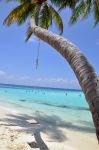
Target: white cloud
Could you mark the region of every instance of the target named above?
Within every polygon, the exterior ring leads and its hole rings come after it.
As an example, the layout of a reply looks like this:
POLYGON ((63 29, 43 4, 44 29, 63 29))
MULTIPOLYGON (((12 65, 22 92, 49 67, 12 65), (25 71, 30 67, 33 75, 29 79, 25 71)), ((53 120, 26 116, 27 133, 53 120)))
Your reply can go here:
POLYGON ((80 86, 77 80, 76 79, 72 80, 61 78, 39 78, 35 80, 37 81, 40 86, 41 84, 47 86, 45 85, 53 87, 60 87, 68 88, 72 88, 76 89, 74 88, 79 89, 80 87, 80 86))
POLYGON ((28 76, 22 76, 18 79, 22 81, 29 80, 31 78, 28 76))
POLYGON ((8 75, 7 78, 10 79, 10 80, 15 78, 15 76, 11 74, 12 75, 8 75))
POLYGON ((50 82, 54 83, 52 82, 57 83, 63 83, 61 84, 66 83, 70 83, 70 84, 74 83, 78 83, 78 81, 76 80, 69 80, 62 78, 38 78, 37 81, 40 82, 50 82))
POLYGON ((78 81, 75 79, 71 80, 62 78, 63 77, 59 78, 61 77, 55 78, 56 77, 52 78, 46 78, 48 77, 44 78, 33 78, 32 76, 24 75, 19 76, 11 74, 8 73, 2 70, 0 70, 0 83, 19 84, 27 85, 42 86, 53 87, 68 88, 75 88, 73 89, 77 88, 76 89, 80 88, 78 81))
POLYGON ((5 76, 6 73, 2 70, 0 70, 0 76, 5 76))

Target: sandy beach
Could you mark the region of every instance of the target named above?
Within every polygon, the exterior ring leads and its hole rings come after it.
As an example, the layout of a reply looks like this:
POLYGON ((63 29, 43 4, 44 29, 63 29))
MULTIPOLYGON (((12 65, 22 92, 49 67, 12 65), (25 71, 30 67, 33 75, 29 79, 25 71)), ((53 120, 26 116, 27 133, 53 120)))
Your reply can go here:
POLYGON ((55 126, 50 125, 38 120, 35 120, 32 116, 28 116, 23 114, 21 114, 17 111, 16 110, 0 106, 0 150, 45 150, 98 150, 99 148, 99 146, 96 137, 94 133, 89 133, 79 132, 74 130, 70 130, 65 128, 59 128, 55 126))

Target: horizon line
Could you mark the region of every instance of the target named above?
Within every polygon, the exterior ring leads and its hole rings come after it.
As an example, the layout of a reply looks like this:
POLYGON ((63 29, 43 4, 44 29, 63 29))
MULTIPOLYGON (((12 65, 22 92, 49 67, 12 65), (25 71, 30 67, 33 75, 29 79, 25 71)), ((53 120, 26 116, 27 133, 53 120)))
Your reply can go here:
POLYGON ((53 87, 40 86, 34 85, 30 85, 16 84, 4 83, 0 83, 0 86, 14 86, 21 87, 34 88, 44 88, 51 89, 55 89, 59 90, 57 89, 62 90, 75 90, 82 91, 82 89, 76 89, 70 88, 72 89, 68 88, 65 88, 53 87))

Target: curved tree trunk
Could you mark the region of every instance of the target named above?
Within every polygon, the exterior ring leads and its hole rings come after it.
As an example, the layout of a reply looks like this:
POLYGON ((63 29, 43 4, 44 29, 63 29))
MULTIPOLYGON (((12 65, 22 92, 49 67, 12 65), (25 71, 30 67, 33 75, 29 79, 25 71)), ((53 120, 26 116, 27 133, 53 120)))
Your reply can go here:
POLYGON ((96 129, 96 133, 98 141, 99 143, 99 81, 97 76, 93 68, 84 55, 80 52, 78 48, 69 41, 62 37, 51 32, 47 30, 42 28, 35 25, 33 19, 31 19, 30 22, 30 26, 33 33, 36 36, 40 39, 44 41, 50 45, 66 59, 70 65, 74 72, 76 76, 77 77, 83 91, 85 95, 87 101, 89 105, 90 110, 92 114, 93 121, 96 129))

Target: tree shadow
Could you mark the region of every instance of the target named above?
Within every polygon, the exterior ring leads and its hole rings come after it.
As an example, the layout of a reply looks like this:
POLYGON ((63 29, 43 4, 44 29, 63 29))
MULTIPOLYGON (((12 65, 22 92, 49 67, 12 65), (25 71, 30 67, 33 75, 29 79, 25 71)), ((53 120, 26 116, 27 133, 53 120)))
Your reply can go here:
MULTIPOLYGON (((39 131, 39 130, 44 132, 48 131, 52 131, 52 133, 54 133, 53 130, 55 130, 60 131, 58 127, 63 127, 71 129, 77 131, 85 132, 90 133, 95 133, 95 129, 96 128, 92 127, 92 123, 91 123, 87 121, 78 120, 80 124, 81 123, 83 124, 86 125, 86 126, 81 126, 78 124, 75 125, 75 124, 71 122, 67 122, 63 120, 59 117, 55 115, 48 115, 39 113, 39 111, 37 111, 35 116, 25 115, 27 114, 14 115, 8 114, 6 118, 0 120, 1 121, 3 121, 9 123, 8 126, 10 125, 13 126, 17 126, 22 127, 23 130, 29 132, 31 132, 31 130, 35 131, 39 131), (31 119, 29 120, 34 119, 37 121, 37 124, 34 123, 34 124, 29 123, 27 120, 31 119), (87 126, 88 125, 90 124, 90 127, 87 126)), ((61 134, 59 131, 58 134, 60 133, 61 136, 61 134)))
POLYGON ((39 119, 37 120, 43 121, 55 127, 60 127, 67 128, 71 130, 83 132, 88 133, 95 133, 95 129, 93 125, 94 124, 90 122, 83 120, 85 121, 81 120, 77 121, 80 123, 78 124, 73 124, 76 122, 68 122, 64 120, 63 120, 59 117, 55 115, 50 115, 40 114, 39 112, 35 114, 37 115, 35 116, 39 119), (81 124, 83 125, 80 125, 81 124))
MULTIPOLYGON (((78 131, 88 133, 95 133, 95 128, 93 127, 87 127, 87 126, 89 122, 85 121, 81 121, 81 120, 78 121, 84 124, 84 126, 80 126, 78 123, 78 125, 71 122, 67 122, 63 120, 59 117, 55 115, 47 115, 43 113, 44 114, 39 113, 39 111, 37 111, 35 116, 32 116, 24 114, 15 115, 9 114, 5 117, 7 118, 0 119, 3 123, 0 124, 0 125, 11 126, 11 127, 14 126, 20 127, 21 129, 21 131, 26 133, 29 134, 33 135, 35 139, 35 142, 28 143, 28 145, 32 148, 39 148, 41 150, 49 150, 47 146, 41 136, 41 132, 49 136, 50 142, 54 142, 52 141, 58 142, 62 142, 68 140, 69 140, 65 134, 59 127, 67 128, 74 131, 78 131), (34 119, 38 122, 36 123, 29 123, 28 120, 31 120, 34 119)), ((19 130, 20 130, 20 129, 16 129, 19 130)))
MULTIPOLYGON (((40 118, 39 114, 37 117, 34 117, 27 115, 22 114, 18 115, 13 115, 9 114, 8 116, 7 114, 7 117, 3 119, 0 119, 0 121, 2 121, 4 122, 0 124, 0 125, 11 126, 11 127, 14 126, 20 127, 20 129, 16 129, 19 130, 21 129, 21 131, 34 135, 35 138, 35 133, 39 133, 39 138, 40 136, 40 132, 45 133, 45 134, 50 133, 50 136, 49 137, 53 140, 60 142, 66 141, 67 139, 66 135, 57 127, 59 126, 54 126, 48 123, 49 122, 44 122, 42 118, 43 118, 43 115, 40 121, 39 116, 40 118), (30 123, 26 120, 31 120, 33 119, 37 120, 37 123, 30 123)), ((47 114, 46 117, 48 117, 47 114)))

